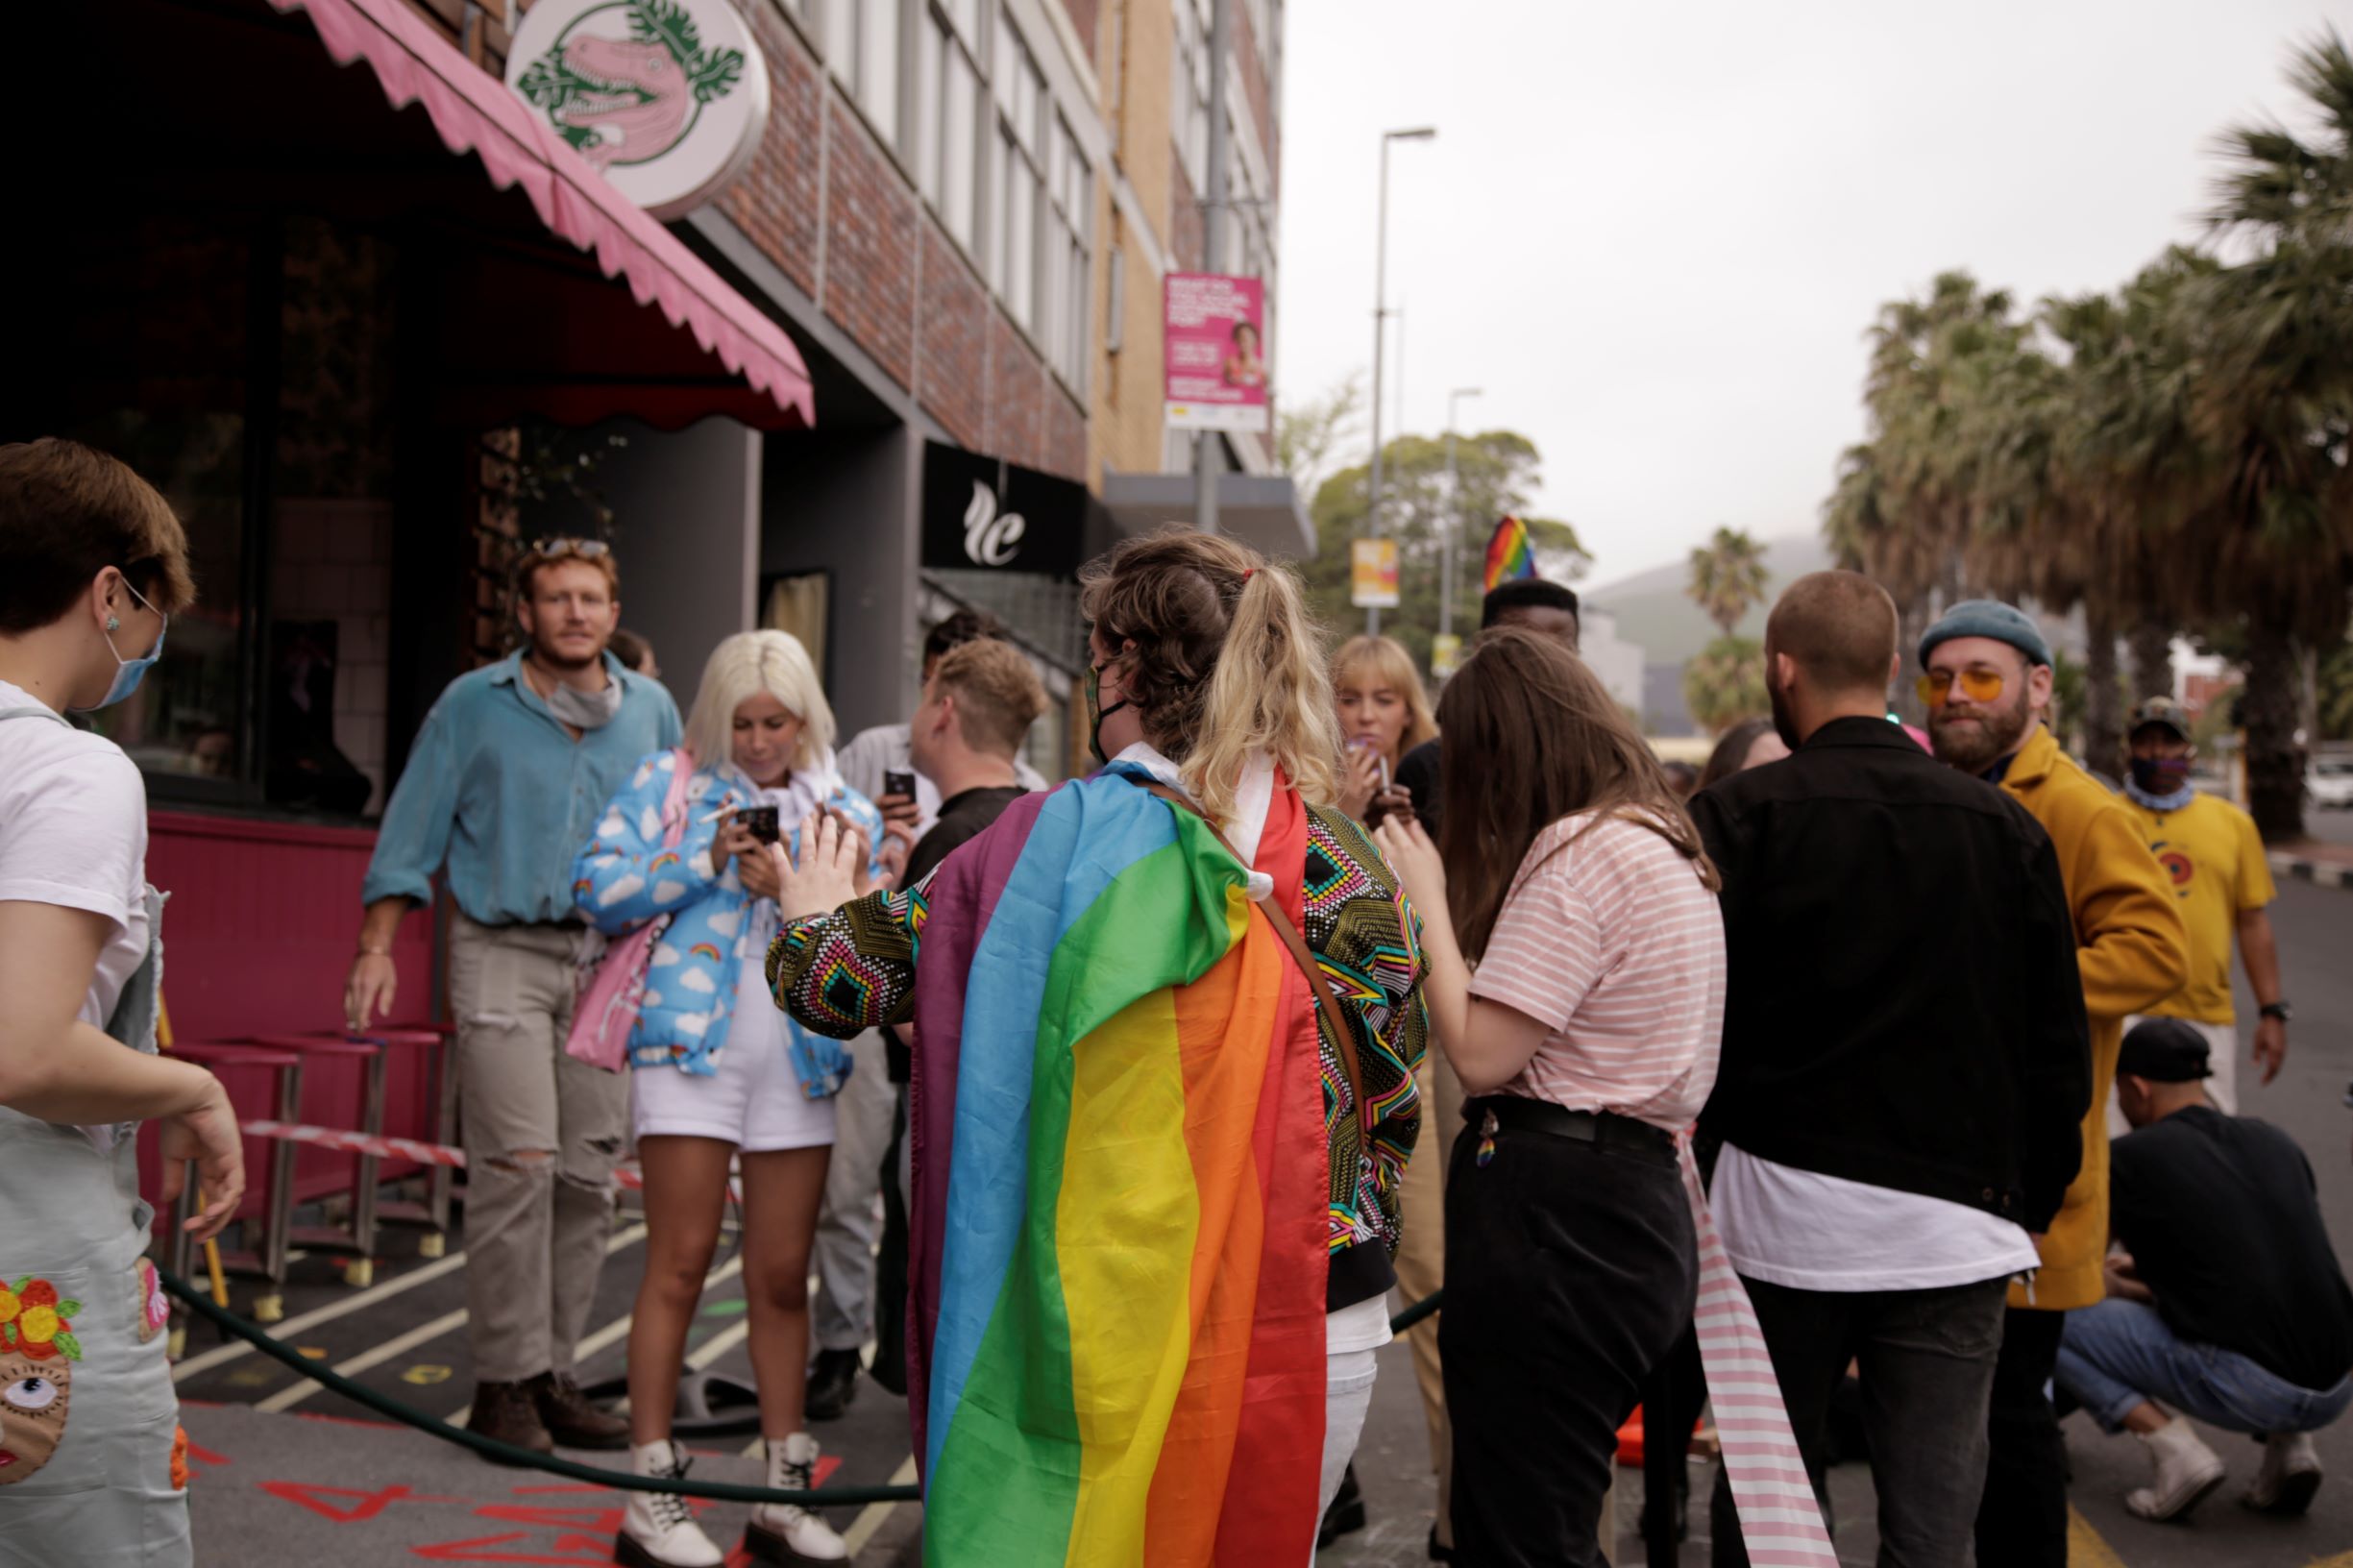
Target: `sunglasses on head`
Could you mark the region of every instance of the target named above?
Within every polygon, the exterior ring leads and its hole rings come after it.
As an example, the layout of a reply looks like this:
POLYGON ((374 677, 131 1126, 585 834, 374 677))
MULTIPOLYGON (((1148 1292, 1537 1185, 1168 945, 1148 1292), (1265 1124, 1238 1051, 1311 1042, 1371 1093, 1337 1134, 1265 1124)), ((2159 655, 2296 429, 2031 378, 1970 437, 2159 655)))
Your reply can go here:
POLYGON ((1998 671, 1973 667, 1959 672, 1937 671, 1924 674, 1917 680, 1916 689, 1922 701, 1930 706, 1941 706, 1947 701, 1953 687, 1957 684, 1966 698, 1974 703, 1990 703, 1998 698, 2004 688, 2004 678, 1998 671))
POLYGON ((527 548, 529 554, 548 559, 570 557, 594 560, 609 554, 610 547, 603 541, 564 536, 539 538, 531 542, 527 548))

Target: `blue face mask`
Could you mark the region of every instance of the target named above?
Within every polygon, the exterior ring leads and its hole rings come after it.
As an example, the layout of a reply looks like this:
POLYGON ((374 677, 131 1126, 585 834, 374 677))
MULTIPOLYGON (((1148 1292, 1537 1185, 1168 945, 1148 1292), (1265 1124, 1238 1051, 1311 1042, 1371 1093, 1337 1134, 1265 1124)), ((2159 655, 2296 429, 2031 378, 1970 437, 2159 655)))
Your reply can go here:
MULTIPOLYGON (((110 615, 107 629, 107 641, 118 663, 116 674, 106 695, 94 707, 76 711, 89 711, 113 705, 126 699, 136 690, 146 674, 160 658, 164 646, 164 634, 168 626, 168 617, 163 615, 155 645, 146 655, 134 659, 125 659, 114 645, 111 633, 119 627, 119 621, 110 615)), ((125 579, 124 586, 142 606, 151 610, 155 607, 125 579)))

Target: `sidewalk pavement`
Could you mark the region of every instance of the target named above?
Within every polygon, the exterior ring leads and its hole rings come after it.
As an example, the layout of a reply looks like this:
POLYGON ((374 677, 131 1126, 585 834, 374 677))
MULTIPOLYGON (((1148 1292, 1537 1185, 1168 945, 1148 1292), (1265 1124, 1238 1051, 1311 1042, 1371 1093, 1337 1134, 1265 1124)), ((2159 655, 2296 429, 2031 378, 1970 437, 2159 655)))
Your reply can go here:
POLYGON ((2267 850, 2267 859, 2276 878, 2307 881, 2321 886, 2339 888, 2353 886, 2353 845, 2306 839, 2267 850))

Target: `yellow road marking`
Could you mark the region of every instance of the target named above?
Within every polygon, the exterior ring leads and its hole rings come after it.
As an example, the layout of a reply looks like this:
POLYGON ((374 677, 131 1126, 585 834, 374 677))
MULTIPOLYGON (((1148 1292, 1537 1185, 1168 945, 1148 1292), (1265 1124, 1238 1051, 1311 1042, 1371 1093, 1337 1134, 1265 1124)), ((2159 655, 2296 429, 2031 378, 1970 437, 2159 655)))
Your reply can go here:
POLYGON ((2069 1512, 2068 1552, 2069 1568, 2124 1568, 2123 1560, 2104 1540, 2080 1511, 2071 1506, 2069 1512))

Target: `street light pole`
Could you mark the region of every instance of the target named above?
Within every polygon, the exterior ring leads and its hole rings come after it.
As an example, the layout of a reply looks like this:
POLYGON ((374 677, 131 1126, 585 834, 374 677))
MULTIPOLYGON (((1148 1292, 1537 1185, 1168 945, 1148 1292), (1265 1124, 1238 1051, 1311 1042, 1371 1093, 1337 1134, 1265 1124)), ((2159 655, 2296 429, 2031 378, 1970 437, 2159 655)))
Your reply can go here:
POLYGON ((1441 563, 1441 593, 1438 632, 1441 637, 1452 636, 1453 610, 1457 595, 1456 577, 1458 566, 1460 511, 1458 503, 1458 474, 1457 462, 1457 408, 1459 399, 1482 397, 1482 389, 1474 387, 1449 390, 1446 445, 1448 514, 1444 533, 1441 563))
MULTIPOLYGON (((1385 334, 1385 251, 1389 154, 1389 143, 1399 140, 1429 140, 1437 135, 1435 129, 1427 127, 1383 133, 1377 222, 1375 337, 1372 395, 1372 453, 1368 491, 1367 537, 1377 539, 1382 536, 1383 472, 1382 424, 1384 351, 1385 334)), ((1380 608, 1374 605, 1366 607, 1366 634, 1379 633, 1380 608)))
MULTIPOLYGON (((1226 61, 1230 48, 1230 0, 1213 0, 1209 46, 1210 94, 1204 224, 1204 251, 1208 271, 1225 271, 1225 232, 1229 205, 1226 61)), ((1220 467, 1217 457, 1217 432, 1204 429, 1195 435, 1196 505, 1195 526, 1203 533, 1219 532, 1217 486, 1220 467)))

